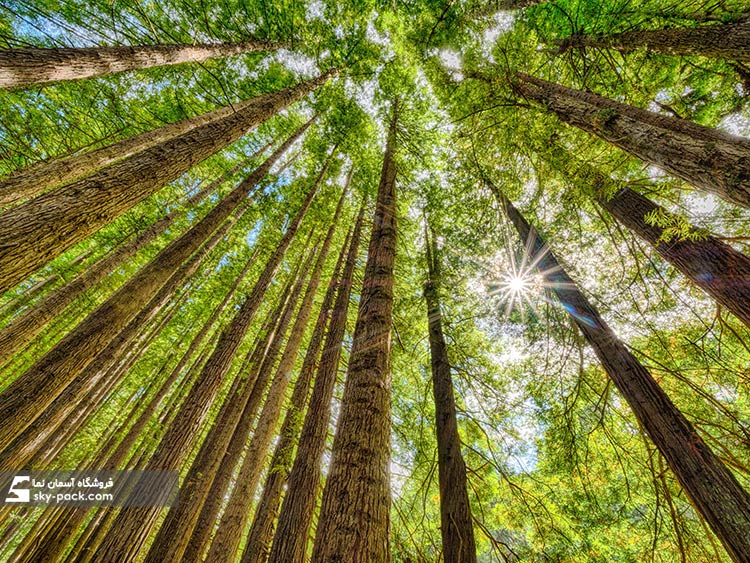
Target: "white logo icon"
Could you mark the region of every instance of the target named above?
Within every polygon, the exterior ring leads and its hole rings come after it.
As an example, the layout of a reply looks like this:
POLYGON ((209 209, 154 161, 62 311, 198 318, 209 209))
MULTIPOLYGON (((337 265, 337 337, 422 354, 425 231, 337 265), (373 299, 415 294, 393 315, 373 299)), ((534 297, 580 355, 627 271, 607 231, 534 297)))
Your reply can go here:
POLYGON ((30 480, 29 476, 18 475, 14 477, 11 485, 8 491, 8 495, 4 501, 8 503, 26 503, 30 502, 30 480), (24 483, 26 483, 26 487, 18 486, 24 483))

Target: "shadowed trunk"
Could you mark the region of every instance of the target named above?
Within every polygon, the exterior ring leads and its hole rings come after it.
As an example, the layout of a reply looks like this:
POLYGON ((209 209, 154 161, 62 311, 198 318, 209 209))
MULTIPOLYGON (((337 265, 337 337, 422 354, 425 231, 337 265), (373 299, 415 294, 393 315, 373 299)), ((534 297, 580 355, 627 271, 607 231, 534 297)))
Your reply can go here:
POLYGON ((214 58, 219 58, 259 51, 274 51, 288 44, 254 40, 239 43, 217 44, 177 44, 75 48, 25 48, 7 49, 0 51, 0 88, 23 88, 53 82, 76 80, 141 69, 195 62, 201 62, 214 58))
MULTIPOLYGON (((333 392, 337 377, 340 355, 345 332, 348 309, 365 209, 365 201, 362 202, 347 256, 346 264, 338 289, 331 319, 307 412, 300 436, 298 449, 289 475, 287 491, 282 504, 276 532, 268 559, 269 563, 299 563, 304 561, 308 551, 309 533, 321 480, 321 466, 328 430, 333 392)), ((247 549, 242 563, 262 563, 265 559, 250 558, 247 549)))
MULTIPOLYGON (((234 212, 247 201, 247 196, 278 158, 309 126, 310 121, 296 132, 256 170, 185 234, 173 241, 104 303, 95 310, 69 334, 0 394, 0 416, 5 417, 6 424, 0 431, 0 445, 5 446, 29 425, 91 361, 138 312, 167 281, 175 270, 234 212)), ((277 264, 273 271, 266 274, 269 283, 277 264)))
POLYGON ((321 76, 293 87, 260 97, 250 106, 218 121, 201 126, 116 163, 92 175, 51 191, 8 210, 0 215, 0 294, 12 287, 39 268, 112 221, 171 181, 176 179, 196 165, 240 138, 252 127, 264 121, 324 84, 336 71, 330 71, 321 76))
POLYGON ((561 52, 574 48, 592 47, 599 48, 611 48, 624 53, 628 53, 640 48, 656 52, 674 55, 694 55, 712 58, 721 58, 741 62, 750 62, 750 21, 743 21, 738 23, 709 25, 687 28, 633 31, 607 36, 595 37, 584 35, 575 35, 559 41, 558 44, 561 52))
POLYGON ((477 559, 471 512, 467 490, 466 468, 461 451, 461 442, 458 430, 451 367, 443 331, 439 294, 440 274, 440 259, 435 238, 426 226, 425 231, 429 277, 425 284, 424 295, 427 307, 433 390, 437 438, 440 497, 441 528, 443 559, 446 563, 476 563, 477 559))
POLYGON ((523 74, 517 73, 512 85, 516 93, 543 106, 555 114, 563 121, 601 138, 639 158, 662 169, 668 173, 682 179, 701 190, 713 193, 735 204, 750 208, 750 140, 677 118, 664 116, 621 103, 592 93, 579 91, 523 74))
MULTIPOLYGON (((313 186, 284 234, 251 292, 235 316, 222 333, 212 354, 202 371, 195 386, 196 395, 183 403, 170 428, 146 466, 147 469, 176 470, 187 455, 187 446, 195 439, 220 386, 245 335, 285 255, 287 250, 315 196, 317 186, 313 186)), ((159 508, 147 507, 122 511, 112 524, 118 533, 108 535, 93 555, 93 559, 100 563, 108 562, 115 563, 133 559, 145 541, 160 512, 159 508)))
POLYGON ((740 563, 750 563, 750 496, 739 484, 733 475, 714 454, 679 410, 673 404, 646 369, 617 337, 563 269, 544 242, 513 205, 495 186, 488 182, 523 241, 529 245, 539 272, 544 272, 545 279, 595 352, 604 369, 630 406, 637 420, 662 454, 698 513, 702 516, 725 547, 733 561, 740 563))
POLYGON ((397 101, 393 101, 393 110, 380 181, 374 219, 347 376, 334 443, 330 469, 324 491, 312 557, 313 563, 345 560, 354 563, 388 563, 390 559, 389 538, 390 484, 389 474, 390 436, 391 335, 395 255, 397 238, 395 194, 396 166, 394 160, 397 124, 397 101))

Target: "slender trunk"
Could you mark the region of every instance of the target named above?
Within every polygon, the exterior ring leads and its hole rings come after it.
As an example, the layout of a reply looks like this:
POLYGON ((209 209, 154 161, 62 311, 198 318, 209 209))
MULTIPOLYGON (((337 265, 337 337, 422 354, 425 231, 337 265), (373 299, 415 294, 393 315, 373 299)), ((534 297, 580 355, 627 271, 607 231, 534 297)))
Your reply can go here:
POLYGON ((302 417, 315 370, 329 317, 339 283, 339 278, 351 236, 351 228, 342 247, 315 324, 305 355, 281 429, 261 498, 259 502, 242 556, 242 563, 265 563, 274 533, 274 522, 277 517, 283 489, 293 460, 293 451, 302 423, 302 417))
MULTIPOLYGON (((253 377, 249 377, 242 390, 228 396, 217 418, 208 434, 183 483, 179 505, 171 509, 152 544, 145 561, 159 563, 170 561, 180 562, 201 509, 220 464, 224 452, 228 448, 232 435, 256 384, 257 371, 253 377)), ((290 303, 296 303, 305 275, 298 275, 298 280, 291 292, 290 303)), ((286 329, 285 316, 280 322, 275 338, 281 339, 286 329)), ((311 263, 309 258, 302 270, 306 272, 311 263)), ((282 313, 291 317, 292 309, 288 307, 289 313, 282 313)), ((300 314, 304 314, 304 298, 300 314)), ((289 340, 291 344, 294 333, 294 328, 289 340)))
POLYGON ((71 281, 47 296, 0 331, 0 368, 18 353, 72 302, 87 291, 113 271, 162 234, 179 219, 185 216, 191 209, 217 190, 223 183, 247 165, 248 161, 244 161, 208 185, 186 201, 183 210, 170 212, 138 235, 95 263, 71 281))
POLYGON ((335 72, 331 71, 321 76, 293 87, 257 98, 251 105, 216 122, 203 125, 116 163, 90 176, 73 182, 12 208, 0 215, 0 294, 12 287, 40 267, 115 219, 171 181, 220 150, 242 137, 249 129, 271 117, 290 104, 299 100, 326 82, 335 72))
POLYGON ((750 496, 739 484, 733 475, 712 452, 685 417, 673 404, 646 369, 617 337, 563 269, 542 239, 504 195, 494 186, 490 185, 522 239, 526 241, 537 262, 537 267, 594 350, 604 369, 630 406, 639 422, 667 462, 698 513, 704 518, 726 549, 733 561, 740 563, 750 563, 750 496))
POLYGON ((575 35, 558 42, 560 53, 575 48, 589 47, 602 48, 611 48, 624 53, 628 53, 640 48, 655 52, 673 55, 694 55, 712 58, 721 58, 741 62, 750 62, 750 21, 743 21, 738 23, 707 25, 689 28, 632 31, 608 36, 596 37, 581 35, 575 35))
POLYGON ((725 307, 750 328, 750 258, 722 241, 691 226, 685 236, 664 237, 665 228, 647 223, 645 217, 654 214, 667 221, 673 216, 669 212, 638 193, 606 176, 592 166, 582 162, 558 148, 552 148, 551 155, 559 161, 558 171, 577 185, 583 185, 588 193, 618 221, 654 247, 659 255, 720 304, 725 307), (566 164, 571 161, 575 170, 570 170, 566 164))
MULTIPOLYGON (((176 470, 185 458, 187 446, 194 438, 203 422, 221 384, 267 290, 270 285, 293 238, 315 195, 317 186, 313 186, 271 257, 252 291, 229 325, 223 332, 213 352, 195 385, 196 394, 180 408, 172 425, 147 465, 147 469, 176 470)), ((119 533, 109 535, 102 543, 94 554, 96 562, 116 562, 131 560, 141 548, 160 512, 158 508, 147 507, 122 511, 112 525, 119 533)))
POLYGON ((450 361, 442 327, 442 319, 439 295, 440 275, 440 259, 435 238, 426 226, 427 261, 429 276, 424 288, 428 322, 438 454, 442 548, 444 563, 476 563, 477 559, 471 511, 467 489, 466 469, 461 450, 461 441, 459 436, 450 361))
MULTIPOLYGON (((22 432, 0 452, 0 468, 10 469, 21 466, 30 459, 48 437, 62 422, 67 415, 79 406, 81 399, 100 386, 112 385, 116 383, 116 378, 107 378, 108 370, 117 360, 143 327, 147 325, 170 299, 182 283, 196 272, 202 261, 222 239, 233 222, 229 222, 215 232, 210 240, 171 276, 169 280, 130 322, 97 354, 92 354, 92 361, 88 363, 47 407, 32 420, 22 432)), ((89 404, 87 408, 96 409, 98 404, 89 404)))
MULTIPOLYGON (((155 394, 149 401, 134 423, 127 431, 110 456, 108 447, 102 448, 100 454, 90 466, 96 469, 118 469, 165 398, 170 393, 183 371, 186 365, 200 347, 220 316, 227 308, 254 261, 255 255, 246 264, 222 301, 192 340, 188 348, 155 394)), ((49 561, 57 561, 82 524, 89 512, 87 508, 79 508, 72 512, 68 509, 63 510, 65 517, 47 532, 41 540, 28 547, 18 561, 43 563, 49 561)))
MULTIPOLYGON (((345 332, 350 297, 358 253, 366 201, 362 202, 347 255, 346 265, 340 281, 331 319, 307 412, 300 435, 298 449, 288 480, 287 492, 282 504, 277 528, 268 559, 269 563, 302 563, 308 554, 309 533, 314 511, 320 488, 321 466, 328 430, 333 392, 337 377, 339 361, 345 332)), ((242 563, 253 561, 263 562, 258 551, 252 560, 247 549, 242 563)), ((314 371, 314 364, 309 367, 314 371)))
POLYGON ((175 138, 198 127, 217 122, 222 119, 254 105, 266 95, 244 101, 172 123, 123 139, 112 144, 86 152, 35 163, 13 172, 10 177, 0 180, 0 206, 4 206, 35 196, 52 188, 93 173, 97 170, 115 162, 175 138))
MULTIPOLYGON (((304 131, 310 125, 310 121, 296 132, 256 170, 185 234, 173 241, 104 303, 95 310, 33 366, 17 379, 0 394, 0 417, 5 416, 6 424, 0 431, 0 445, 5 446, 29 425, 91 361, 97 352, 107 345, 167 281, 175 270, 246 200, 248 194, 278 158, 304 131)), ((273 271, 266 274, 269 283, 273 271)))
POLYGON ((750 207, 750 140, 677 118, 664 116, 627 105, 592 93, 579 91, 519 73, 513 82, 513 89, 520 95, 544 106, 558 116, 561 120, 599 137, 643 160, 654 165, 702 190, 713 193, 735 204, 750 207))
POLYGON ((396 168, 393 156, 396 141, 397 103, 395 101, 385 153, 362 291, 338 425, 334 441, 330 470, 325 487, 312 557, 313 563, 342 560, 358 563, 374 562, 385 563, 390 561, 389 538, 390 484, 389 482, 390 433, 391 335, 396 237, 395 179, 396 168))
POLYGON ((54 82, 76 80, 148 68, 196 62, 259 51, 274 51, 288 44, 254 40, 239 43, 217 44, 176 44, 77 48, 28 48, 8 49, 0 51, 0 88, 24 88, 54 82))

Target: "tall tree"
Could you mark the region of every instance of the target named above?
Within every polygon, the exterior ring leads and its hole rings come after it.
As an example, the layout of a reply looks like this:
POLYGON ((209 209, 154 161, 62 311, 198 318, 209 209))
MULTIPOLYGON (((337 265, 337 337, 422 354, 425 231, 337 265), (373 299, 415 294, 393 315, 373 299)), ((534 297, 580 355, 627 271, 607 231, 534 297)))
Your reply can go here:
MULTIPOLYGON (((102 469, 118 469, 142 433, 169 393, 174 391, 173 387, 183 373, 185 367, 203 343, 205 339, 232 300, 254 261, 255 252, 237 277, 222 301, 211 314, 199 332, 195 335, 187 349, 161 385, 158 391, 154 394, 110 455, 110 448, 103 447, 98 456, 90 465, 91 468, 102 469)), ((78 531, 78 527, 85 519, 89 512, 87 508, 79 508, 72 512, 66 508, 58 510, 64 517, 59 519, 54 526, 48 528, 42 537, 42 541, 29 542, 17 556, 19 561, 37 561, 41 562, 57 560, 72 538, 78 531)))
POLYGON ((64 311, 67 306, 136 254, 163 233, 178 220, 186 215, 196 206, 217 190, 222 184, 248 165, 250 161, 244 160, 207 185, 185 202, 182 209, 170 212, 131 239, 100 259, 63 286, 48 295, 0 330, 0 368, 6 363, 46 327, 51 320, 64 311))
POLYGON ((76 80, 141 69, 193 62, 201 62, 214 58, 219 58, 259 51, 274 51, 288 44, 257 40, 250 40, 238 43, 216 44, 172 44, 129 46, 73 48, 15 48, 0 51, 0 88, 24 88, 54 82, 76 80))
POLYGON ((682 225, 683 221, 639 193, 608 177, 592 166, 577 159, 562 149, 552 149, 550 160, 567 179, 592 194, 596 201, 617 220, 655 248, 659 255, 748 326, 750 326, 750 258, 717 238, 689 225, 682 225), (680 232, 670 235, 668 227, 681 224, 680 232), (648 221, 649 216, 655 220, 648 221))
MULTIPOLYGON (((345 266, 338 289, 328 331, 323 348, 320 364, 315 375, 315 382, 299 440, 298 450, 289 476, 287 491, 282 504, 276 532, 268 559, 269 563, 282 562, 295 563, 304 561, 308 552, 309 532, 320 488, 321 466, 328 430, 333 392, 337 377, 341 349, 345 332, 348 309, 355 271, 366 201, 363 201, 351 239, 345 266)), ((261 549, 257 548, 254 555, 246 548, 242 563, 260 560, 261 549)))
POLYGON ((734 476, 716 456, 695 430, 692 425, 670 400, 648 371, 619 339, 561 266, 544 241, 499 189, 488 180, 488 184, 523 241, 527 243, 536 266, 595 352, 606 373, 627 401, 638 421, 665 459, 694 506, 723 544, 733 561, 743 563, 750 561, 750 495, 740 485, 734 476))
POLYGON ((194 166, 241 137, 247 130, 277 113, 321 86, 337 72, 333 69, 316 78, 260 98, 243 110, 232 114, 214 123, 208 123, 115 163, 97 173, 54 190, 8 210, 0 215, 0 292, 6 291, 41 266, 104 226, 147 197, 194 166))
POLYGON ((383 162, 373 225, 348 370, 341 410, 334 442, 331 464, 324 491, 312 558, 313 563, 344 559, 357 563, 390 561, 389 537, 390 483, 389 473, 390 437, 391 333, 394 277, 394 265, 397 235, 395 190, 396 166, 394 159, 399 103, 395 99, 383 162))
MULTIPOLYGON (((0 412, 7 413, 7 424, 0 434, 0 445, 5 446, 35 419, 38 415, 88 364, 93 358, 137 313, 168 280, 176 268, 246 200, 248 194, 264 176, 279 157, 310 126, 310 121, 300 128, 259 167, 242 182, 199 222, 183 235, 173 241, 104 303, 95 310, 49 352, 0 394, 0 412)), ((277 262, 265 275, 269 283, 278 266, 277 262)), ((288 246, 293 233, 282 241, 288 246)), ((261 299, 262 292, 255 297, 261 299)), ((276 258, 281 259, 283 251, 276 258)))
MULTIPOLYGON (((251 292, 230 323, 222 333, 194 388, 198 389, 196 396, 185 402, 177 414, 169 431, 161 441, 159 446, 147 465, 147 469, 177 469, 187 453, 184 448, 193 440, 208 411, 240 345, 278 269, 287 250, 311 204, 317 191, 317 185, 313 185, 270 258, 251 292)), ((159 513, 159 508, 149 507, 122 512, 112 525, 119 533, 109 535, 95 553, 94 560, 115 562, 132 559, 142 546, 159 513)))
POLYGON ((442 327, 442 316, 439 293, 441 277, 440 258, 436 239, 426 223, 425 230, 428 277, 424 287, 424 295, 427 307, 432 378, 437 437, 441 524, 443 558, 446 563, 476 563, 477 559, 472 517, 467 488, 466 466, 461 451, 461 441, 459 436, 450 360, 442 327))
POLYGON ((736 23, 706 25, 689 28, 677 28, 650 30, 637 30, 606 36, 574 35, 559 41, 558 44, 561 52, 575 48, 591 47, 600 48, 611 48, 624 53, 628 53, 640 48, 656 52, 674 55, 694 55, 712 58, 721 58, 741 62, 750 62, 750 21, 743 21, 736 23))
POLYGON ((654 165, 700 189, 713 193, 735 204, 750 207, 750 140, 681 119, 660 115, 591 93, 575 90, 518 72, 511 83, 517 94, 542 106, 555 114, 563 121, 599 137, 643 160, 654 165))

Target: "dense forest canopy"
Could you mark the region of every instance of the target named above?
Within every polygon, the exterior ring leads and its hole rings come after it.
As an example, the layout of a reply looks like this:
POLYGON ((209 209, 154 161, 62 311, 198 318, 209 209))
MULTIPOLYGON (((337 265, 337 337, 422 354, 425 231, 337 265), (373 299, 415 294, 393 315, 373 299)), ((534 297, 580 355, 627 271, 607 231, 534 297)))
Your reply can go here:
POLYGON ((171 0, 11 0, 0 5, 0 444, 0 470, 166 470, 180 473, 179 501, 171 507, 3 506, 0 510, 1 561, 480 562, 750 562, 750 237, 750 5, 739 0, 351 0, 171 0))

